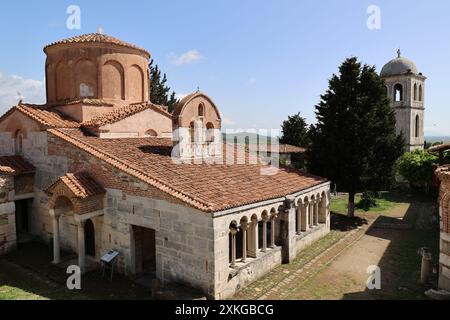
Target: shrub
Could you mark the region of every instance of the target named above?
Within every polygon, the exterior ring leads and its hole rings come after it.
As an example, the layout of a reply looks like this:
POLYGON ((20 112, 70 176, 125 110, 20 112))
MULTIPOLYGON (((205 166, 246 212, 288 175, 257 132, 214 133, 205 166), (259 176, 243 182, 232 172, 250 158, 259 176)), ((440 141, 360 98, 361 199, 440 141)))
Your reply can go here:
POLYGON ((408 181, 412 187, 416 187, 423 188, 423 187, 427 190, 432 183, 433 175, 433 164, 438 161, 438 157, 426 151, 416 150, 412 152, 406 153, 399 159, 398 164, 398 168, 400 175, 408 181))
POLYGON ((379 206, 377 204, 376 198, 378 196, 376 192, 370 191, 366 191, 362 193, 361 200, 360 200, 357 205, 358 208, 363 210, 365 211, 369 211, 370 209, 371 208, 379 206))

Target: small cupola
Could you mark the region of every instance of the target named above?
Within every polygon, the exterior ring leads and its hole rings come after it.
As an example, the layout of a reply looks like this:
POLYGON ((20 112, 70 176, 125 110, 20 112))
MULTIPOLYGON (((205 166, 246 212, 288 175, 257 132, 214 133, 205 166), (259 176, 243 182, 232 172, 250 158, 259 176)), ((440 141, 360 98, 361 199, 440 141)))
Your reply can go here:
POLYGON ((196 92, 187 96, 182 99, 174 111, 173 116, 173 155, 180 158, 187 159, 207 158, 221 155, 222 151, 221 117, 218 109, 212 100, 206 95, 200 92, 196 92))

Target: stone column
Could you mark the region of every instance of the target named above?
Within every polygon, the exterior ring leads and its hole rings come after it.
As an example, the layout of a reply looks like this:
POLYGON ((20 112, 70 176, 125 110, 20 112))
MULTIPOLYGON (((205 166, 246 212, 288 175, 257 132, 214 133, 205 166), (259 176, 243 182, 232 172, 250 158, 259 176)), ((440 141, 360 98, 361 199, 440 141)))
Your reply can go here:
POLYGON ((309 207, 309 227, 312 228, 314 224, 313 222, 314 218, 314 209, 315 203, 314 201, 316 200, 314 200, 310 202, 309 207))
POLYGON ((319 223, 319 206, 320 198, 315 200, 314 211, 314 224, 316 227, 319 223))
POLYGON ((52 208, 49 213, 52 217, 53 227, 53 264, 58 264, 61 262, 60 253, 60 238, 59 225, 59 221, 60 215, 55 213, 55 212, 52 208))
POLYGON ((296 211, 296 226, 297 234, 300 234, 302 230, 302 211, 303 209, 302 204, 299 204, 296 211))
POLYGON ((236 267, 236 239, 237 229, 233 228, 230 229, 231 239, 231 266, 232 268, 236 267))
POLYGON ((281 233, 283 245, 282 246, 282 263, 289 263, 295 259, 296 255, 296 228, 295 221, 296 213, 295 202, 295 198, 291 197, 286 197, 282 211, 280 214, 281 216, 281 221, 282 231, 281 233))
POLYGON ((242 224, 241 222, 241 232, 243 232, 242 235, 242 257, 241 261, 244 263, 246 262, 247 256, 247 231, 249 227, 249 225, 247 222, 243 222, 242 224))
POLYGON ((309 227, 309 205, 308 203, 304 203, 302 206, 302 227, 301 231, 305 232, 308 231, 309 227))
POLYGON ((272 214, 271 219, 270 217, 271 225, 270 243, 270 248, 274 249, 276 247, 275 242, 275 221, 278 216, 276 215, 278 214, 272 214))
POLYGON ((258 238, 258 221, 257 219, 253 219, 250 224, 247 234, 248 248, 248 256, 254 258, 258 257, 257 256, 258 246, 259 243, 258 238))
POLYGON ((263 217, 263 229, 262 238, 263 236, 262 242, 263 246, 261 251, 264 252, 268 251, 267 250, 267 224, 268 220, 267 217, 263 217))
POLYGON ((85 270, 85 235, 84 231, 85 221, 78 221, 78 227, 77 225, 78 235, 78 264, 82 272, 86 271, 85 270))

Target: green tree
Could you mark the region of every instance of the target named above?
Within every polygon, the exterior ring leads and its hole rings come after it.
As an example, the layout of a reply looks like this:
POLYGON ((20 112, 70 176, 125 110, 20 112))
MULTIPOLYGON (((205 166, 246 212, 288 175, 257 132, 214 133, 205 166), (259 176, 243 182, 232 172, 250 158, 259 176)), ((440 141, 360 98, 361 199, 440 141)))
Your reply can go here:
POLYGON ((165 73, 161 76, 161 71, 158 66, 152 59, 149 65, 150 69, 150 101, 155 104, 169 107, 168 108, 169 112, 173 112, 173 111, 180 100, 176 98, 176 94, 173 90, 170 94, 171 88, 167 84, 167 77, 165 73))
POLYGON ((349 192, 348 207, 348 216, 354 216, 355 204, 355 194, 360 191, 373 190, 378 190, 389 187, 394 180, 395 175, 394 166, 397 159, 403 154, 404 142, 403 136, 395 132, 395 115, 385 94, 384 82, 379 76, 373 66, 363 65, 356 58, 352 57, 344 61, 339 68, 339 75, 333 75, 329 82, 328 90, 321 96, 321 100, 316 107, 317 124, 310 129, 311 144, 307 154, 309 166, 311 172, 328 178, 337 184, 338 189, 349 192))
POLYGON ((292 116, 288 116, 288 120, 284 121, 282 125, 282 136, 280 139, 280 143, 284 144, 288 144, 300 147, 306 147, 308 144, 308 127, 306 123, 305 119, 300 116, 300 112, 292 116))
POLYGON ((412 187, 424 187, 428 193, 429 188, 432 183, 433 175, 433 165, 438 162, 438 157, 426 151, 418 150, 409 153, 405 153, 398 161, 398 170, 401 176, 403 176, 409 182, 412 187))

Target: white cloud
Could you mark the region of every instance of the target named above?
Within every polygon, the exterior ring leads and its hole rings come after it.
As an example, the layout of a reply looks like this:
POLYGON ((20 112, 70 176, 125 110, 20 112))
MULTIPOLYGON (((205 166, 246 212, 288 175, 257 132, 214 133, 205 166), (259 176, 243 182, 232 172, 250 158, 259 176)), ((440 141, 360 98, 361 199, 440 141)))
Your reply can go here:
POLYGON ((202 59, 203 57, 198 50, 194 49, 192 49, 180 55, 174 54, 176 53, 171 53, 171 63, 175 65, 183 65, 192 64, 196 63, 202 59))
POLYGON ((22 77, 15 75, 6 76, 0 72, 0 112, 2 113, 18 103, 20 99, 25 102, 30 103, 41 104, 45 102, 45 85, 44 81, 35 80, 31 79, 26 79, 22 77))

